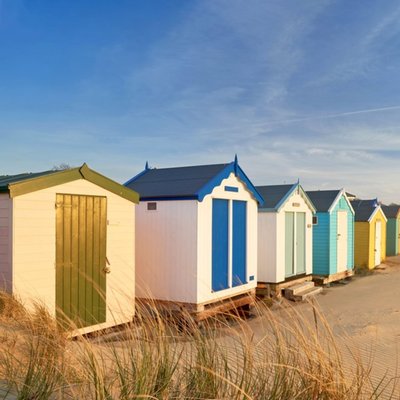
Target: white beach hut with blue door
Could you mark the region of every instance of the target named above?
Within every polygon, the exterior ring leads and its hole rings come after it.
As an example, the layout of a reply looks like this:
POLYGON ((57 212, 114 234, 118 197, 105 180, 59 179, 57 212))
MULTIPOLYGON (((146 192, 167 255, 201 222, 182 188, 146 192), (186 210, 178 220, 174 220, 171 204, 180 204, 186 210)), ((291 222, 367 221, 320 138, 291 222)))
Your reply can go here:
POLYGON ((145 170, 124 184, 140 194, 140 203, 137 208, 136 221, 137 236, 136 241, 136 292, 138 298, 155 300, 169 306, 184 306, 196 315, 200 319, 221 310, 221 308, 246 305, 253 302, 257 280, 257 206, 263 202, 262 198, 235 159, 232 163, 224 164, 192 166, 156 169, 146 166, 145 170))
POLYGON ((280 295, 282 290, 301 281, 312 281, 312 221, 315 208, 299 182, 292 184, 259 186, 255 187, 264 199, 264 204, 259 204, 258 217, 258 285, 260 294, 265 294, 264 290, 273 295, 280 295))

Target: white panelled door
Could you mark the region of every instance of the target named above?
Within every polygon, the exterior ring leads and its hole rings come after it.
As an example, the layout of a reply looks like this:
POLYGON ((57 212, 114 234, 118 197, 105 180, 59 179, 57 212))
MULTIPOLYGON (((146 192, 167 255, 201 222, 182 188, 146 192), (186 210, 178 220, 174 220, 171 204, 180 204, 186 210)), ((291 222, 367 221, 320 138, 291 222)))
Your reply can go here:
POLYGON ((381 261, 381 239, 382 235, 381 228, 381 221, 376 221, 375 226, 375 266, 376 266, 380 265, 381 261))
POLYGON ((346 271, 347 267, 348 249, 348 215, 346 211, 338 211, 337 214, 337 272, 342 272, 346 271))

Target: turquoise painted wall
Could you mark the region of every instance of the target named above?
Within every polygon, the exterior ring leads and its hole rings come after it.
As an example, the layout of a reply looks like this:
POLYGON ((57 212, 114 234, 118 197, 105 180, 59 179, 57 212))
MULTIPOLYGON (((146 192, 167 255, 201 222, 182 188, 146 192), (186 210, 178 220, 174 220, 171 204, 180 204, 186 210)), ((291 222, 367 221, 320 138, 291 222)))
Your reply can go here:
POLYGON ((313 274, 325 275, 329 273, 329 225, 330 217, 328 213, 316 213, 319 222, 315 225, 313 225, 313 274))
POLYGON ((337 271, 337 211, 347 211, 348 217, 348 269, 354 269, 354 217, 348 204, 344 197, 342 197, 330 215, 328 212, 319 212, 315 215, 318 217, 318 224, 313 226, 313 274, 320 275, 324 275, 335 274, 337 271))
POLYGON ((387 224, 387 255, 390 256, 394 256, 398 254, 398 226, 397 219, 393 218, 389 218, 387 224))

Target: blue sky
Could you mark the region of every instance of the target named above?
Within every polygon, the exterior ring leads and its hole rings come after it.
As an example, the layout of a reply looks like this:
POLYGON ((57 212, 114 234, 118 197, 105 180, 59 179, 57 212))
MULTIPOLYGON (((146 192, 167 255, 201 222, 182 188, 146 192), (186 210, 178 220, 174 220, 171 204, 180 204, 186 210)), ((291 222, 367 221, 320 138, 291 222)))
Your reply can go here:
POLYGON ((68 1, 36 0, 0 0, 0 131, 1 143, 0 174, 44 170, 64 162, 76 166, 86 162, 94 169, 122 183, 141 170, 147 160, 154 167, 229 162, 237 152, 241 165, 255 184, 272 184, 300 180, 306 189, 344 188, 363 197, 378 197, 386 202, 400 201, 400 6, 396 0, 351 2, 344 0, 289 1, 285 0, 168 0, 95 0, 68 1))

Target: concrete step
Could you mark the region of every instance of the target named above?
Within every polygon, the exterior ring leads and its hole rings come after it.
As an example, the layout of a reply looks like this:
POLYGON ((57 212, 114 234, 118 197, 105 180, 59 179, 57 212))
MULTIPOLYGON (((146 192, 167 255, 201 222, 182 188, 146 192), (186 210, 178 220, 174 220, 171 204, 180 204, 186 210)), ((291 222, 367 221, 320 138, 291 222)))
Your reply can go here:
POLYGON ((298 295, 310 289, 315 287, 314 283, 313 281, 309 281, 307 282, 303 282, 299 284, 295 284, 292 286, 286 288, 285 291, 285 295, 292 296, 298 295))
POLYGON ((296 295, 292 296, 291 300, 296 301, 303 301, 320 293, 324 290, 323 289, 322 287, 315 287, 307 290, 296 295))

